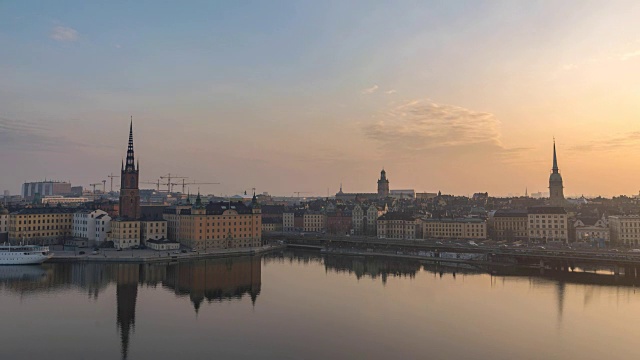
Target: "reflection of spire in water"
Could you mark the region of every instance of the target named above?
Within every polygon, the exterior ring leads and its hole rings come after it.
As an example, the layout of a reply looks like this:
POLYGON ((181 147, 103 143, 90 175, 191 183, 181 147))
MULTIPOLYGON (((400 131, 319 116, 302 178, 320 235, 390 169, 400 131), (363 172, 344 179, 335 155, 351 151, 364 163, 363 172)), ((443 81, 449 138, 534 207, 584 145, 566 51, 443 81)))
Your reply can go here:
POLYGON ((120 331, 121 343, 121 353, 123 359, 127 359, 128 354, 130 331, 135 329, 135 312, 139 271, 138 265, 131 265, 123 264, 118 266, 117 273, 117 284, 116 288, 117 306, 117 325, 120 331))
POLYGON ((557 294, 558 316, 558 323, 562 323, 564 300, 566 289, 565 283, 562 281, 558 281, 556 286, 557 294))

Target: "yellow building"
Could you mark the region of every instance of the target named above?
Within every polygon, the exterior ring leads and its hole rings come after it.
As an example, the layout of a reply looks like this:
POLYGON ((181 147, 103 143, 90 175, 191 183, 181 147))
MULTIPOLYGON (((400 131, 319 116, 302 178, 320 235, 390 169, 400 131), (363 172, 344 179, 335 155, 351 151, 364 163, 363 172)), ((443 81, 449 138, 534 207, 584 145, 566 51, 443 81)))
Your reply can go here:
POLYGON ((140 221, 118 218, 111 221, 111 230, 108 236, 108 240, 113 242, 116 249, 124 249, 140 245, 141 231, 141 226, 140 221))
POLYGON ((241 202, 220 202, 203 205, 199 195, 194 206, 186 209, 182 206, 170 207, 165 210, 164 216, 167 221, 169 234, 177 234, 176 241, 195 250, 202 251, 217 249, 224 249, 254 247, 262 246, 262 228, 260 207, 255 203, 250 207, 241 202))
POLYGON ((71 235, 74 209, 54 207, 44 207, 42 208, 28 208, 22 209, 9 215, 9 239, 16 241, 24 240, 28 242, 33 242, 45 244, 51 244, 56 243, 71 235))
POLYGON ((526 240, 528 237, 528 214, 527 210, 512 209, 500 209, 502 210, 497 210, 493 216, 493 239, 500 241, 513 241, 526 240))
POLYGON ((167 220, 143 220, 140 222, 141 228, 141 240, 145 245, 148 240, 156 240, 167 239, 167 220))
POLYGON ((458 219, 429 219, 423 220, 423 237, 426 239, 475 239, 479 240, 487 238, 487 227, 486 222, 480 219, 468 218, 462 218, 458 219))
POLYGON ((303 232, 321 232, 325 231, 326 217, 325 215, 319 212, 306 211, 303 216, 303 232))
POLYGON ((416 226, 417 222, 415 217, 411 214, 400 212, 388 212, 377 219, 377 237, 381 239, 410 239, 412 240, 416 238, 416 226))

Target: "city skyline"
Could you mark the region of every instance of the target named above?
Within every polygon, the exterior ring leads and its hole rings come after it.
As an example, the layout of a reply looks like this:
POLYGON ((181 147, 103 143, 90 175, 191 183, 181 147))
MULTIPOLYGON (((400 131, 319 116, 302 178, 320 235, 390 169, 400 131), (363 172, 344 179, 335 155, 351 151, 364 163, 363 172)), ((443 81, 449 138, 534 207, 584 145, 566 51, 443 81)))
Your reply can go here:
POLYGON ((0 43, 7 55, 0 60, 0 109, 0 158, 5 167, 2 188, 18 194, 22 182, 52 178, 86 186, 118 173, 129 115, 133 115, 136 135, 136 152, 145 172, 140 181, 152 181, 167 173, 189 176, 191 180, 222 183, 201 189, 212 194, 235 194, 251 188, 287 196, 301 190, 316 195, 335 194, 342 182, 345 192, 373 192, 380 169, 387 169, 392 188, 465 195, 486 191, 497 196, 548 191, 552 140, 555 135, 566 195, 638 195, 640 132, 638 90, 640 58, 640 5, 633 2, 597 3, 580 2, 495 4, 487 2, 388 4, 295 3, 201 4, 176 8, 120 3, 105 9, 93 3, 80 7, 71 2, 32 6, 15 2, 0 4, 0 43))

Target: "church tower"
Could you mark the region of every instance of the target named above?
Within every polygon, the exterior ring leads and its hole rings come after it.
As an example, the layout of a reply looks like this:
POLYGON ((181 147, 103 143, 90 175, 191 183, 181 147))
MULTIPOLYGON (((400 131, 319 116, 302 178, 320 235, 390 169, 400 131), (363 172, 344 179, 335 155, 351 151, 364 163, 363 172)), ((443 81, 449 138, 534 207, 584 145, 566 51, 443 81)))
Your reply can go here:
POLYGON ((132 121, 131 119, 130 127, 129 140, 126 161, 127 162, 122 164, 121 173, 121 182, 119 208, 119 212, 121 217, 129 219, 136 220, 140 218, 140 207, 139 182, 139 164, 135 166, 133 143, 132 121))
POLYGON ((565 206, 565 199, 563 193, 563 180, 558 168, 556 150, 555 141, 554 139, 553 150, 553 163, 552 172, 549 179, 549 183, 550 205, 555 206, 565 206))
POLYGON ((378 181, 378 197, 381 198, 385 198, 389 196, 389 181, 386 177, 386 173, 384 169, 382 169, 380 178, 378 181))

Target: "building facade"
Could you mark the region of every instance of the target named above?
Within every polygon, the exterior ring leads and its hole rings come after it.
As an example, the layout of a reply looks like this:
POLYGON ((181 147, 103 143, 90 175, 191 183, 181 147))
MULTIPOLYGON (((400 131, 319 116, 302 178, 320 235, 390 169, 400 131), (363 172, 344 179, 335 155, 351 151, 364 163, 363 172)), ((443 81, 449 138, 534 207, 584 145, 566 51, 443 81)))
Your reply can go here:
POLYGON ((480 219, 474 218, 443 219, 424 219, 422 224, 423 228, 423 235, 424 239, 458 239, 483 240, 487 238, 487 225, 485 221, 480 219))
POLYGON ((283 231, 286 232, 290 232, 294 231, 294 213, 292 212, 284 212, 283 215, 283 231))
POLYGON ((162 240, 167 239, 167 220, 140 220, 141 228, 141 243, 146 244, 150 240, 162 240))
POLYGON ((589 242, 593 241, 601 243, 604 245, 608 244, 610 239, 610 231, 607 219, 589 218, 579 218, 574 221, 573 226, 575 230, 575 241, 585 241, 589 242))
POLYGON ((618 215, 616 216, 609 216, 608 219, 610 231, 610 240, 612 245, 619 246, 623 245, 628 246, 636 246, 640 245, 640 215, 618 215))
POLYGON ((326 218, 324 214, 320 212, 310 211, 306 211, 303 216, 303 232, 325 232, 326 218))
POLYGON ((532 207, 528 208, 528 224, 529 240, 540 241, 557 241, 568 242, 569 238, 568 220, 566 211, 563 207, 543 206, 538 207, 532 207))
POLYGON ((262 245, 262 227, 260 207, 254 203, 250 206, 240 202, 211 202, 205 206, 202 202, 199 195, 195 204, 189 209, 170 207, 165 210, 165 216, 177 214, 177 224, 173 221, 168 221, 169 233, 177 233, 177 241, 186 246, 198 251, 204 251, 216 249, 227 249, 249 247, 257 247, 262 245), (177 225, 177 229, 171 229, 177 225))
POLYGON ((377 237, 381 239, 410 240, 416 239, 416 232, 417 220, 412 214, 401 212, 388 212, 377 219, 377 237))
POLYGON ((37 194, 41 197, 58 195, 61 196, 67 195, 71 195, 71 184, 67 182, 47 181, 42 181, 38 182, 30 182, 22 184, 22 194, 23 198, 27 201, 33 200, 37 194))
POLYGON ((125 249, 140 246, 141 230, 141 226, 140 221, 122 218, 118 218, 111 221, 111 230, 108 237, 108 240, 113 242, 115 249, 125 249))
POLYGON ((55 207, 45 207, 41 208, 25 208, 13 213, 9 214, 9 239, 16 241, 24 240, 31 243, 54 244, 71 236, 72 231, 73 215, 76 209, 55 207))
POLYGON ((83 210, 73 213, 72 236, 79 238, 86 239, 93 242, 100 243, 106 240, 111 226, 111 219, 105 211, 99 210, 83 210))
POLYGON ((527 210, 513 209, 501 209, 496 211, 493 217, 493 224, 492 229, 493 235, 493 239, 497 241, 519 241, 528 239, 528 214, 527 210))

